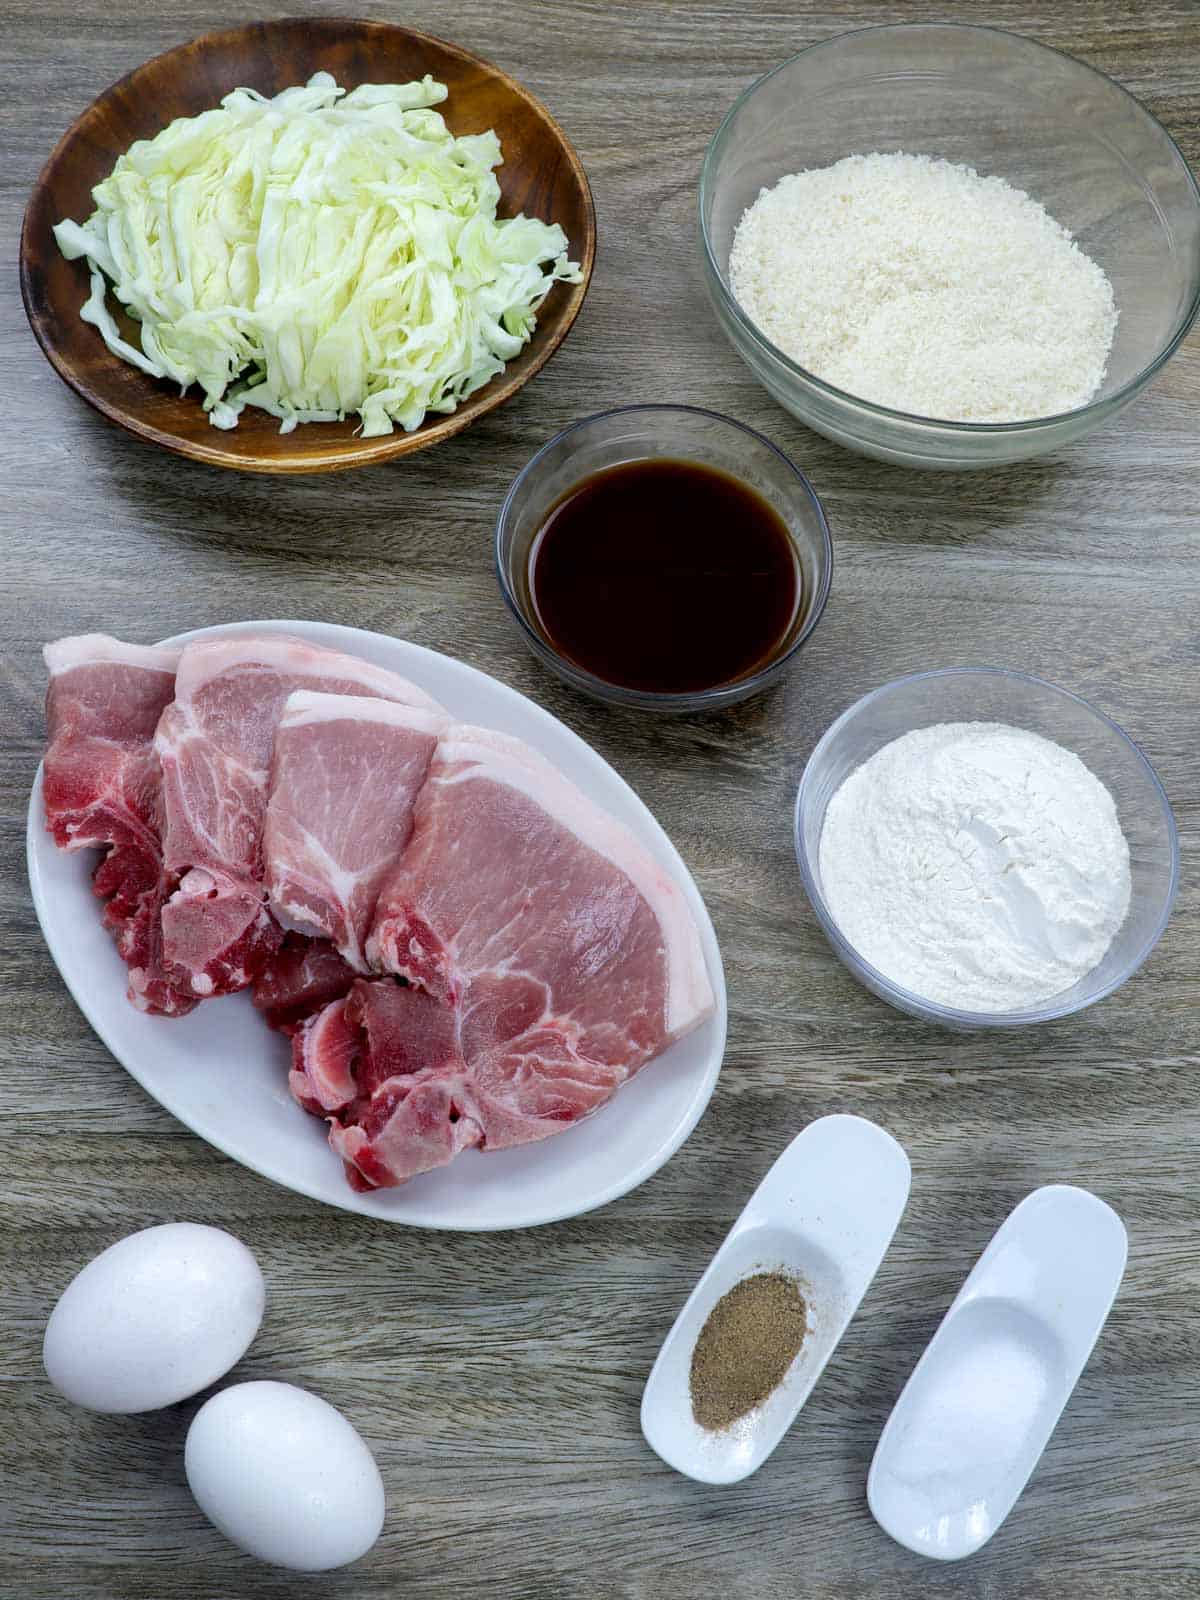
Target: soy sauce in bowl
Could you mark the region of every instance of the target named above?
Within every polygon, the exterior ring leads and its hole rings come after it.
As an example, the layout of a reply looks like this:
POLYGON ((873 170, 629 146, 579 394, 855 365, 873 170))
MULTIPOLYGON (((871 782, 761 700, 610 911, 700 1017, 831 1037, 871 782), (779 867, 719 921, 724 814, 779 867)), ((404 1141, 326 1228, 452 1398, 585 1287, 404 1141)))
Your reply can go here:
POLYGON ((567 661, 604 682, 630 690, 662 695, 689 694, 735 684, 766 669, 793 637, 805 606, 804 582, 793 538, 781 514, 757 491, 730 474, 696 461, 660 457, 628 461, 591 474, 572 485, 550 508, 529 547, 527 591, 534 622, 552 649, 567 661))
POLYGON ((535 657, 572 687, 611 704, 664 714, 719 711, 758 694, 780 679, 821 620, 831 584, 834 548, 820 501, 804 474, 769 440, 738 421, 697 407, 649 402, 615 408, 574 422, 545 443, 515 477, 500 509, 495 532, 496 569, 501 593, 535 657))

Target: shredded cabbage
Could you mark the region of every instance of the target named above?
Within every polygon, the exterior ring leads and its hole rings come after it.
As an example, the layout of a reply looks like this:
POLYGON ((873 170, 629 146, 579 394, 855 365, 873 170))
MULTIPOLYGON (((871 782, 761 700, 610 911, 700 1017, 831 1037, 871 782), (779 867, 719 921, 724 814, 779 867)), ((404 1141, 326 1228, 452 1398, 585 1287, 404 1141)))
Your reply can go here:
POLYGON ((365 437, 418 428, 427 412, 448 412, 500 372, 532 336, 538 308, 555 281, 581 281, 562 228, 523 216, 498 220, 500 145, 493 131, 455 138, 434 108, 448 92, 430 77, 404 85, 362 85, 348 94, 325 72, 270 99, 243 87, 225 97, 220 108, 173 122, 152 140, 134 143, 92 193, 97 209, 84 225, 63 220, 53 231, 64 256, 91 264, 91 292, 81 312, 116 355, 156 377, 201 387, 211 423, 230 429, 248 404, 280 418, 282 433, 302 422, 338 420, 357 412, 365 437), (141 350, 122 338, 106 299, 107 284, 140 325, 141 350))

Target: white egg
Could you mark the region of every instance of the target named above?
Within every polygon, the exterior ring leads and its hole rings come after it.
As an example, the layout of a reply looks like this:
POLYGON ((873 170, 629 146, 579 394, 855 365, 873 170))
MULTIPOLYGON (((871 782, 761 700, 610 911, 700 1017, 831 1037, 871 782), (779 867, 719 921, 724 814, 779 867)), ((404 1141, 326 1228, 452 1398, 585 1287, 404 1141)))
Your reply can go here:
POLYGON ((186 1439, 185 1466, 189 1486, 202 1511, 230 1541, 262 1561, 299 1571, 324 1571, 358 1559, 376 1542, 383 1524, 385 1503, 382 1479, 370 1450, 346 1418, 326 1401, 301 1388, 280 1382, 258 1381, 232 1386, 209 1399, 195 1416, 186 1439))
POLYGON ((266 1297, 262 1274, 252 1254, 239 1240, 217 1228, 189 1223, 172 1223, 143 1230, 118 1241, 86 1265, 64 1290, 44 1331, 43 1361, 51 1383, 71 1401, 98 1412, 135 1413, 168 1406, 193 1395, 225 1374, 246 1351, 261 1322, 266 1297))

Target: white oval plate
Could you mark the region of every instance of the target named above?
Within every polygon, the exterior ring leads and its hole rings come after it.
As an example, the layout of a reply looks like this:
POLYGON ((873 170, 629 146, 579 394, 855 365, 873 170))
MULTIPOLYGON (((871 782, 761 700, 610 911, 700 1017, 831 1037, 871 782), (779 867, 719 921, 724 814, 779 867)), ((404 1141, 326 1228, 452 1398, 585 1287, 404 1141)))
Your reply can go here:
POLYGON ((102 923, 90 882, 97 854, 59 852, 44 826, 40 767, 33 786, 27 824, 28 869, 35 908, 51 954, 76 1002, 112 1054, 162 1106, 224 1154, 287 1188, 341 1208, 413 1226, 459 1230, 498 1230, 538 1225, 585 1213, 629 1192, 658 1170, 683 1144, 709 1103, 724 1055, 727 1012, 722 961, 710 919, 692 878, 666 835, 643 803, 606 761, 562 723, 518 692, 470 666, 409 642, 339 625, 272 621, 199 629, 163 642, 176 645, 200 637, 280 630, 360 657, 411 678, 461 719, 520 736, 550 759, 598 804, 620 820, 676 879, 696 918, 717 1006, 710 1020, 649 1065, 592 1117, 550 1140, 493 1154, 466 1151, 445 1169, 422 1175, 399 1189, 360 1194, 351 1190, 321 1124, 294 1104, 287 1089, 288 1043, 268 1029, 245 993, 208 1002, 180 1020, 140 1014, 126 999, 126 969, 102 923))

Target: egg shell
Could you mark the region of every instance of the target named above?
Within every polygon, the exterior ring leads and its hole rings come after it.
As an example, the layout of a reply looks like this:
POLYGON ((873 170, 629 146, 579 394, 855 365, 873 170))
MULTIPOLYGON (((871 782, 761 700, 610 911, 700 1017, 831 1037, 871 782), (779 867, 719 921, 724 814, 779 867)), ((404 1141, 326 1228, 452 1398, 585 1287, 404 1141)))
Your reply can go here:
POLYGON ((377 1464, 361 1436, 338 1410, 307 1390, 281 1382, 257 1381, 232 1386, 207 1400, 193 1420, 186 1439, 185 1468, 190 1489, 204 1514, 233 1544, 262 1561, 299 1571, 324 1571, 357 1560, 377 1541, 386 1512, 384 1490, 377 1464))
POLYGON ((258 1263, 243 1243, 221 1229, 193 1223, 170 1223, 131 1234, 96 1256, 68 1285, 51 1314, 44 1336, 43 1361, 50 1382, 73 1403, 103 1413, 135 1413, 168 1406, 195 1394, 225 1374, 243 1355, 261 1324, 266 1292, 258 1263))

